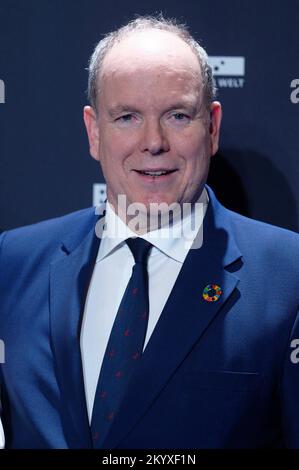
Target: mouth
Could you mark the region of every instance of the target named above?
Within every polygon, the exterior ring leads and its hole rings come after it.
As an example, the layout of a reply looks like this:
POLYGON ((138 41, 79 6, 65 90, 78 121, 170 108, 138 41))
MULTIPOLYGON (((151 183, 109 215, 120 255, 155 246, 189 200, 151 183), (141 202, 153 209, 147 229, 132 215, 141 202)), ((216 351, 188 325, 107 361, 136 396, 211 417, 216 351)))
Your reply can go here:
POLYGON ((146 178, 153 179, 159 179, 167 177, 177 171, 179 170, 175 169, 159 169, 157 170, 133 170, 137 173, 142 176, 146 178))

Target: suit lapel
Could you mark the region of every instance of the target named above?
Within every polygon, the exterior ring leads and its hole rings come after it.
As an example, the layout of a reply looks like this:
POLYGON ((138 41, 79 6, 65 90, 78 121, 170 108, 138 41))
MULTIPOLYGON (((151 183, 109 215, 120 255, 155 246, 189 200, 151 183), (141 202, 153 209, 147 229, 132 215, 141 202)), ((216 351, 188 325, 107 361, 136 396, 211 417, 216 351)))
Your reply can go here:
POLYGON ((241 254, 233 238, 226 209, 219 204, 209 188, 210 203, 204 220, 203 241, 202 247, 190 251, 183 265, 174 287, 147 346, 140 362, 133 376, 118 414, 103 445, 104 448, 113 448, 117 446, 146 411, 161 391, 163 387, 188 354, 195 342, 197 342, 212 322, 232 293, 238 282, 238 277, 227 271, 225 267, 240 258, 241 254), (208 302, 203 299, 203 290, 209 284, 218 284, 222 289, 222 294, 216 302, 208 302))
POLYGON ((64 243, 58 257, 51 263, 50 272, 50 314, 51 336, 59 386, 61 395, 63 423, 69 447, 74 448, 91 448, 90 432, 86 404, 80 348, 80 332, 82 316, 86 295, 100 240, 95 236, 94 225, 94 219, 88 234, 80 238, 72 234, 68 241, 64 243))

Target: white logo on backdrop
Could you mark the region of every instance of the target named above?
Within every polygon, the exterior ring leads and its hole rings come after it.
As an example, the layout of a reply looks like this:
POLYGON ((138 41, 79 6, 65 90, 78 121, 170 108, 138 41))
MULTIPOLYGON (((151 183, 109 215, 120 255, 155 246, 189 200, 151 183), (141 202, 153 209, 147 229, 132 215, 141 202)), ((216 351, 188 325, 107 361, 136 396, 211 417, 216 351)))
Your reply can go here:
POLYGON ((214 77, 216 84, 217 88, 243 88, 245 81, 245 57, 241 56, 210 56, 208 60, 213 72, 214 77))

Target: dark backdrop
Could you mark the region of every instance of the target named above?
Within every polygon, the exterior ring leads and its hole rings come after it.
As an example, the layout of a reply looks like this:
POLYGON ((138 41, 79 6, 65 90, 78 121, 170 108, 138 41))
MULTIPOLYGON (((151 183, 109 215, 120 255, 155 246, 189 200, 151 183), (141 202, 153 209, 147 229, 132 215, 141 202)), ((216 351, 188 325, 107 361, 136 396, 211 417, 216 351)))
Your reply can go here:
POLYGON ((220 85, 218 97, 223 104, 224 114, 220 153, 214 157, 209 181, 221 201, 226 205, 246 215, 297 231, 299 227, 299 134, 299 1, 241 0, 204 0, 176 2, 172 0, 149 1, 129 0, 124 1, 108 0, 0 0, 0 79, 5 86, 0 96, 0 231, 56 216, 91 205, 93 184, 104 182, 98 166, 89 156, 87 141, 82 119, 82 107, 86 103, 87 63, 93 48, 102 35, 126 22, 137 14, 147 14, 161 11, 167 16, 174 16, 188 23, 192 32, 203 44, 219 66, 216 79, 220 85), (245 61, 245 71, 232 69, 231 59, 221 59, 222 56, 243 57, 245 61))

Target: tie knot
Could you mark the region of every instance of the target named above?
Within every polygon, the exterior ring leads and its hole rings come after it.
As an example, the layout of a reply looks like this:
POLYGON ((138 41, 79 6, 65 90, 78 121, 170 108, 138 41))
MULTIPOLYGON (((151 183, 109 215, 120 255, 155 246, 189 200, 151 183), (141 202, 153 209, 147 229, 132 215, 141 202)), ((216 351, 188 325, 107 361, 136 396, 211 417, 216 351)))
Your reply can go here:
POLYGON ((126 240, 126 242, 132 253, 134 257, 135 263, 141 263, 146 265, 149 251, 152 246, 153 245, 149 242, 139 237, 135 238, 130 238, 126 240))

